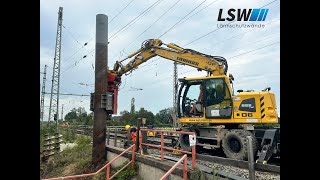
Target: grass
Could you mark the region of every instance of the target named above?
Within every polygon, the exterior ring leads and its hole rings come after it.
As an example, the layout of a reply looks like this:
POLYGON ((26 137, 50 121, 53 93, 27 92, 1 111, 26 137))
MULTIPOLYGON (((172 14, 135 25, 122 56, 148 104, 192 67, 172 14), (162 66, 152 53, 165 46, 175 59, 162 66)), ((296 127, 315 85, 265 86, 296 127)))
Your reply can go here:
MULTIPOLYGON (((131 165, 129 165, 114 178, 116 180, 126 180, 131 179, 136 176, 138 171, 138 167, 135 163, 133 169, 131 165)), ((115 173, 123 167, 129 162, 127 161, 128 162, 124 162, 123 164, 111 171, 111 174, 114 174, 115 173)))
MULTIPOLYGON (((67 148, 62 152, 49 158, 47 163, 40 162, 40 174, 41 178, 49 178, 80 174, 96 172, 100 167, 94 167, 91 165, 92 151, 91 137, 81 135, 74 141, 77 145, 71 148, 67 148)), ((137 175, 137 170, 138 166, 136 164, 133 169, 130 165, 120 173, 113 179, 118 180, 126 180, 131 178, 137 175)), ((79 179, 86 180, 101 180, 106 178, 106 171, 102 170, 100 173, 93 177, 89 177, 81 178, 79 179)), ((114 169, 111 169, 111 176, 118 170, 122 168, 127 162, 114 169)), ((106 162, 102 165, 104 165, 108 162, 106 162)))
POLYGON ((41 172, 40 174, 42 178, 57 177, 68 175, 71 175, 94 172, 92 171, 91 162, 92 150, 92 146, 90 143, 91 139, 87 137, 83 136, 79 136, 77 140, 76 141, 77 145, 71 148, 67 148, 62 152, 49 158, 48 162, 46 163, 42 163, 40 164, 41 172))

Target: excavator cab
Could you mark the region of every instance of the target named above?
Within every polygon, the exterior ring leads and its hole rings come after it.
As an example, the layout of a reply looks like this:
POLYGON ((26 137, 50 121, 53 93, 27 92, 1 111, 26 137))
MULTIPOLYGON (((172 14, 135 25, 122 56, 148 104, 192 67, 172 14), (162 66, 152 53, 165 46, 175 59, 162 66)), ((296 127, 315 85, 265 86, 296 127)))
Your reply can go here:
POLYGON ((206 114, 206 118, 230 118, 232 114, 232 100, 229 88, 228 87, 224 78, 213 78, 209 79, 205 79, 205 86, 206 90, 205 93, 206 101, 205 99, 206 114))
POLYGON ((187 92, 185 91, 186 92, 184 102, 184 115, 187 117, 194 117, 192 116, 202 117, 203 115, 203 87, 202 82, 201 80, 198 80, 194 81, 190 81, 187 85, 186 83, 186 88, 187 92))
POLYGON ((188 78, 183 78, 178 80, 181 82, 178 97, 178 113, 179 117, 196 117, 215 118, 230 118, 232 115, 232 100, 230 88, 227 83, 229 81, 227 77, 223 76, 214 77, 210 77, 188 78))

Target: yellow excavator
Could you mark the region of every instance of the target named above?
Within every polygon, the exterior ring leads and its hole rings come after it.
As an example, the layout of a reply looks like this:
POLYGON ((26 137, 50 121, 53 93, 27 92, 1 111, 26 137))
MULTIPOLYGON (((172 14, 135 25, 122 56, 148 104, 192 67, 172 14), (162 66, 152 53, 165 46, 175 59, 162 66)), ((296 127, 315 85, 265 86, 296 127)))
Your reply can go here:
MULTIPOLYGON (((122 75, 127 75, 152 58, 158 56, 178 63, 196 68, 200 71, 206 71, 208 76, 184 78, 179 79, 179 88, 176 107, 177 115, 182 131, 191 131, 196 132, 196 141, 197 152, 207 149, 222 149, 227 158, 242 160, 247 160, 248 148, 246 136, 251 136, 253 139, 253 149, 258 163, 266 163, 272 155, 280 157, 280 124, 277 112, 275 93, 271 92, 269 87, 258 92, 251 90, 238 90, 236 95, 234 92, 233 85, 234 78, 232 74, 227 75, 228 66, 226 58, 208 55, 191 49, 185 49, 173 43, 165 44, 159 39, 150 39, 143 42, 141 48, 124 59, 115 63, 113 69, 108 71, 108 97, 112 97, 112 105, 106 110, 111 114, 117 114, 117 97, 122 75), (133 57, 131 61, 123 66, 122 62, 133 57)), ((179 139, 179 145, 182 149, 190 151, 189 135, 181 135, 179 139)))

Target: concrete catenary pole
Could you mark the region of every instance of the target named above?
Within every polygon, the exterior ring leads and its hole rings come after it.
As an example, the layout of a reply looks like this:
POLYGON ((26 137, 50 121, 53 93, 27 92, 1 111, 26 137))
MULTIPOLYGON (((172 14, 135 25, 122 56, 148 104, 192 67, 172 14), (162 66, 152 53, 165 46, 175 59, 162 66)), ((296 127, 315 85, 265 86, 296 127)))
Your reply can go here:
POLYGON ((105 145, 106 147, 106 121, 109 117, 107 114, 106 109, 102 108, 101 103, 101 95, 106 93, 107 89, 107 85, 108 53, 108 17, 103 14, 96 14, 96 40, 95 51, 96 49, 95 56, 95 76, 94 109, 94 113, 93 136, 92 162, 95 165, 105 162, 106 158, 105 145))

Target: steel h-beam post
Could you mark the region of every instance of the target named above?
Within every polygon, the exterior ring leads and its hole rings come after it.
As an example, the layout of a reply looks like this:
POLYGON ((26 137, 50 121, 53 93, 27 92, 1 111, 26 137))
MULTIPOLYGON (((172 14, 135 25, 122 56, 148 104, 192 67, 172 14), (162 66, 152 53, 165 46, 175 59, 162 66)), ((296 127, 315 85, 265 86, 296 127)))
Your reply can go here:
POLYGON ((140 135, 139 131, 140 133, 140 129, 142 122, 142 118, 138 117, 140 118, 137 118, 137 130, 136 143, 135 141, 136 147, 135 148, 137 149, 134 149, 138 152, 140 148, 139 145, 140 145, 139 140, 140 142, 140 135))
POLYGON ((108 53, 108 17, 103 14, 96 14, 96 40, 95 51, 96 49, 95 56, 95 76, 94 111, 93 137, 92 162, 94 165, 98 165, 100 163, 104 163, 106 159, 106 153, 105 149, 106 143, 106 122, 109 117, 106 111, 106 109, 102 108, 101 103, 101 95, 106 93, 107 89, 107 85, 108 53))
POLYGON ((254 157, 252 143, 252 138, 251 136, 247 136, 248 144, 248 160, 249 176, 249 180, 255 180, 255 176, 254 157))
POLYGON ((177 127, 177 117, 176 115, 177 111, 176 107, 177 109, 177 91, 178 79, 177 66, 177 62, 174 62, 174 66, 173 79, 173 114, 172 118, 173 122, 172 123, 173 127, 177 127))

